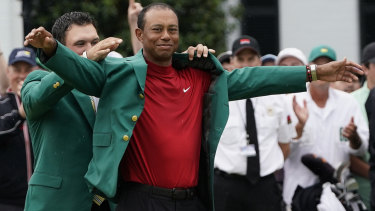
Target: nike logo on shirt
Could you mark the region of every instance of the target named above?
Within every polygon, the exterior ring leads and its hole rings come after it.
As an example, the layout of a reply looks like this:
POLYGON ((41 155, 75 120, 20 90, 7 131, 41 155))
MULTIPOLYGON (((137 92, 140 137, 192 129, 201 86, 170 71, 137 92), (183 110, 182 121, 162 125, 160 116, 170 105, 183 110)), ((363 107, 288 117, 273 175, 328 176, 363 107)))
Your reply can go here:
POLYGON ((186 89, 183 88, 183 92, 185 93, 191 88, 189 87, 186 89))

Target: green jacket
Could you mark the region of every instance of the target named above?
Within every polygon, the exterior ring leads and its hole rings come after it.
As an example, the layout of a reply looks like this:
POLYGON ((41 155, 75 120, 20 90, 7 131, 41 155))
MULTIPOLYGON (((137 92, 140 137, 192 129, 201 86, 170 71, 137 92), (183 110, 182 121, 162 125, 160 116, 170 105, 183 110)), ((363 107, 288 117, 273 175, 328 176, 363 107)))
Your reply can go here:
MULTIPOLYGON (((144 94, 147 66, 141 50, 135 56, 122 59, 106 59, 97 63, 80 57, 59 43, 55 54, 44 64, 53 70, 69 84, 86 94, 100 97, 100 101, 93 134, 93 156, 85 176, 91 189, 98 190, 110 198, 115 197, 118 187, 119 164, 129 143, 136 122, 132 116, 140 117, 144 105, 144 94)), ((195 68, 203 69, 211 72, 212 80, 210 88, 204 99, 205 103, 203 114, 203 125, 202 144, 200 158, 198 188, 199 196, 206 205, 208 209, 213 210, 213 170, 215 154, 219 139, 226 124, 228 116, 228 100, 235 100, 270 94, 305 91, 306 72, 305 67, 249 67, 228 72, 224 70, 214 55, 210 54, 208 58, 195 58, 193 62, 189 62, 187 54, 174 54, 172 65, 177 69, 181 69, 189 65, 195 68)))
POLYGON ((89 191, 84 178, 89 163, 92 157, 92 132, 95 119, 95 114, 89 97, 75 90, 54 73, 50 73, 46 71, 36 70, 29 74, 23 85, 22 92, 22 98, 24 107, 27 117, 35 158, 35 170, 30 180, 26 200, 25 210, 36 211, 59 210, 63 211, 70 210, 90 210, 92 202, 93 196, 89 191))

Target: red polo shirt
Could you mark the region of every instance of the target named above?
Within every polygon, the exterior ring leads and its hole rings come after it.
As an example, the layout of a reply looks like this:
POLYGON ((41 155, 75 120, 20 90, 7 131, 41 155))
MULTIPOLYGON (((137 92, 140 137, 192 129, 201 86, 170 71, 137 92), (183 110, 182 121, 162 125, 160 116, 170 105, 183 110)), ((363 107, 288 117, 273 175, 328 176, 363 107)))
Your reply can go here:
POLYGON ((176 70, 172 66, 162 67, 147 61, 148 66, 145 87, 145 102, 144 109, 135 126, 131 140, 124 156, 120 167, 122 176, 125 181, 129 181, 161 187, 170 188, 178 187, 183 188, 196 186, 198 182, 198 173, 202 131, 202 121, 203 99, 204 93, 208 90, 210 83, 210 74, 197 69, 189 68, 182 70, 176 70))

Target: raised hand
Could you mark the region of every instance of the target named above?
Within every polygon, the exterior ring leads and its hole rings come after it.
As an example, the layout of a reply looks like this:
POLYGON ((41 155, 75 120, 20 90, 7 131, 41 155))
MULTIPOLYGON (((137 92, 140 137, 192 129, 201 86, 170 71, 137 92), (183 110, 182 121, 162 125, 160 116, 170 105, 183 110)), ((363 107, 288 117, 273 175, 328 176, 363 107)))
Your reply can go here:
POLYGON ((142 43, 138 40, 136 36, 135 31, 138 27, 137 26, 137 22, 139 13, 140 13, 143 8, 141 4, 140 3, 136 3, 135 0, 129 0, 128 13, 128 22, 130 30, 131 40, 131 42, 134 55, 135 54, 143 47, 142 43))
POLYGON ((363 75, 362 67, 360 65, 353 62, 349 61, 345 58, 341 61, 334 61, 326 64, 320 65, 317 66, 317 74, 318 80, 322 80, 330 82, 338 81, 342 81, 351 82, 354 80, 358 80, 358 78, 355 74, 363 75))
POLYGON ((293 109, 297 117, 298 121, 304 125, 306 122, 308 118, 309 114, 307 107, 307 103, 306 100, 303 100, 303 107, 300 106, 296 101, 296 96, 293 96, 293 109))
POLYGON ((128 20, 129 24, 136 24, 138 19, 138 16, 142 9, 143 9, 142 5, 134 0, 129 0, 128 15, 128 20))
POLYGON ((41 48, 47 56, 51 56, 55 51, 57 46, 57 44, 51 33, 47 31, 44 27, 40 27, 36 29, 33 29, 25 38, 24 45, 26 46, 30 44, 31 45, 36 48, 41 48))
POLYGON ((357 127, 354 122, 354 117, 352 117, 348 125, 343 129, 342 134, 345 137, 350 141, 350 145, 353 149, 357 149, 359 148, 361 144, 361 140, 357 132, 357 127))
POLYGON ((111 37, 110 37, 101 41, 94 46, 86 52, 87 58, 94 61, 98 61, 103 59, 112 51, 116 49, 121 44, 123 40, 119 38, 111 37))
POLYGON ((26 118, 26 116, 22 102, 21 102, 20 106, 18 108, 18 112, 22 118, 26 118))
POLYGON ((298 120, 298 122, 295 127, 297 133, 297 137, 294 137, 294 139, 298 139, 302 136, 303 130, 303 129, 308 118, 309 114, 307 107, 307 103, 306 100, 303 100, 303 107, 300 106, 296 101, 296 96, 293 96, 293 107, 294 113, 295 113, 298 120))
POLYGON ((17 85, 16 90, 12 90, 20 97, 21 97, 21 91, 24 81, 22 80, 23 81, 19 81, 17 85))
POLYGON ((188 53, 189 55, 189 60, 193 60, 194 56, 194 53, 197 52, 197 57, 200 58, 203 54, 203 57, 207 57, 208 56, 208 52, 213 53, 215 53, 215 50, 211 49, 208 48, 208 47, 201 44, 199 44, 195 47, 191 46, 189 46, 187 50, 182 53, 188 53))

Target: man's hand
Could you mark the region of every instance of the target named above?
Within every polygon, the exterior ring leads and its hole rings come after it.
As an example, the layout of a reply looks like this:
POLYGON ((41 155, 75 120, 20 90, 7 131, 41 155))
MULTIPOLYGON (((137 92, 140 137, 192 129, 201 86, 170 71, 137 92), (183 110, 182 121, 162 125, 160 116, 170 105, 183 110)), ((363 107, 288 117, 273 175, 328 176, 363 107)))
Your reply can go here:
POLYGON ((363 75, 362 67, 359 65, 344 58, 342 61, 334 61, 326 64, 320 65, 317 66, 317 71, 316 69, 318 81, 319 80, 328 81, 328 82, 341 81, 351 82, 354 80, 358 80, 358 77, 353 74, 356 74, 363 75))
POLYGON ((344 128, 342 133, 344 137, 346 137, 350 142, 350 147, 354 149, 358 149, 361 145, 361 140, 357 132, 357 127, 354 122, 354 117, 352 117, 348 125, 344 128))
POLYGON ((297 136, 298 137, 294 137, 294 139, 298 139, 302 136, 303 130, 303 129, 308 118, 309 114, 307 107, 307 103, 305 99, 303 102, 304 106, 302 108, 296 101, 296 96, 294 96, 293 99, 293 109, 295 114, 296 114, 298 121, 298 122, 295 127, 296 128, 297 136))
POLYGON ((298 121, 304 125, 306 122, 308 118, 309 114, 307 107, 307 103, 306 100, 303 100, 303 107, 300 106, 296 101, 296 96, 293 96, 293 109, 298 119, 298 121))
POLYGON ((138 16, 141 11, 143 8, 141 4, 140 3, 136 3, 135 0, 129 0, 128 13, 128 22, 130 31, 131 41, 133 52, 135 54, 143 47, 142 43, 139 41, 137 37, 135 32, 138 27, 137 26, 138 16))
MULTIPOLYGON (((20 97, 21 97, 21 93, 20 93, 22 86, 24 82, 25 81, 19 81, 18 85, 17 86, 16 90, 14 90, 15 93, 20 97)), ((20 105, 18 108, 18 112, 22 118, 26 118, 26 116, 23 106, 22 101, 20 105)))
POLYGON ((98 61, 104 59, 110 52, 114 50, 121 44, 123 40, 119 38, 111 37, 110 37, 101 41, 94 46, 86 52, 87 58, 94 61, 98 61))
POLYGON ((18 106, 18 111, 20 116, 25 119, 26 117, 26 116, 22 102, 21 103, 19 107, 18 106))
POLYGON ((215 53, 215 50, 211 49, 208 49, 208 47, 201 44, 199 44, 195 47, 191 46, 189 46, 187 50, 182 53, 188 53, 189 55, 189 59, 190 61, 193 60, 195 51, 197 52, 197 56, 199 59, 202 55, 203 53, 203 57, 207 57, 208 56, 208 52, 213 53, 215 53))
POLYGON ((26 46, 30 44, 31 45, 36 48, 41 48, 45 54, 49 57, 53 55, 56 50, 57 46, 57 44, 51 33, 47 31, 44 27, 40 27, 36 29, 33 29, 25 38, 24 45, 26 46))
POLYGON ((16 93, 20 98, 21 96, 21 89, 23 85, 24 81, 19 81, 16 89, 18 89, 13 91, 16 93))
POLYGON ((137 24, 138 16, 142 9, 143 9, 142 5, 134 0, 129 0, 128 13, 128 21, 129 25, 135 24, 135 25, 137 24))

